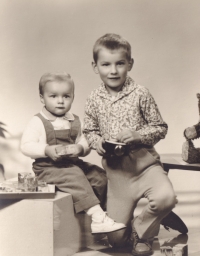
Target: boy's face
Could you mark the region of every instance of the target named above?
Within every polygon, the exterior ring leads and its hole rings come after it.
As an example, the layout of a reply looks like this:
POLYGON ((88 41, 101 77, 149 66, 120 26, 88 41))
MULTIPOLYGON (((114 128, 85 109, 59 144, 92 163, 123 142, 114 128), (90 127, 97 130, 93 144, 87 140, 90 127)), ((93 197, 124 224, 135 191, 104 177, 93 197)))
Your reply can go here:
POLYGON ((58 82, 56 81, 50 81, 52 82, 47 82, 44 87, 44 90, 43 95, 40 95, 41 102, 45 105, 46 109, 51 113, 56 116, 61 116, 63 115, 70 110, 74 97, 74 90, 73 85, 65 81, 58 82))
POLYGON ((102 80, 106 86, 109 93, 120 91, 125 81, 128 71, 132 70, 133 63, 133 59, 129 60, 127 60, 126 54, 125 50, 121 48, 114 50, 110 50, 104 47, 99 50, 97 63, 92 63, 94 70, 95 73, 99 74, 102 80))

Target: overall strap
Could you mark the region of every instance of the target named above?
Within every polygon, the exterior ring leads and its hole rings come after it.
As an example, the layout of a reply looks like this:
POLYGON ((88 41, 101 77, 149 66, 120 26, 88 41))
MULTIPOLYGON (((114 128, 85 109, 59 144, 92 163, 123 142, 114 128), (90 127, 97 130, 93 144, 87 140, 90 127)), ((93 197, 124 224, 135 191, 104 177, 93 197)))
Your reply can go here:
POLYGON ((40 118, 43 123, 45 129, 46 135, 47 144, 50 145, 56 145, 56 138, 53 126, 50 121, 46 119, 39 113, 34 116, 36 116, 40 118))
MULTIPOLYGON (((81 128, 81 124, 79 119, 78 116, 74 115, 74 120, 70 121, 71 129, 58 130, 54 130, 54 128, 50 120, 45 119, 40 113, 36 115, 36 116, 41 119, 42 122, 44 126, 46 134, 46 138, 48 145, 57 145, 61 144, 63 145, 74 144, 79 133, 81 128)), ((70 166, 73 161, 77 161, 78 158, 70 159, 62 159, 56 163, 53 161, 48 157, 46 158, 40 158, 36 159, 33 165, 34 170, 40 170, 45 167, 46 167, 55 166, 53 167, 70 166)))
POLYGON ((74 144, 76 139, 79 133, 81 127, 81 123, 79 117, 77 115, 73 114, 74 116, 74 120, 69 123, 71 123, 70 136, 73 141, 75 141, 73 142, 74 144))

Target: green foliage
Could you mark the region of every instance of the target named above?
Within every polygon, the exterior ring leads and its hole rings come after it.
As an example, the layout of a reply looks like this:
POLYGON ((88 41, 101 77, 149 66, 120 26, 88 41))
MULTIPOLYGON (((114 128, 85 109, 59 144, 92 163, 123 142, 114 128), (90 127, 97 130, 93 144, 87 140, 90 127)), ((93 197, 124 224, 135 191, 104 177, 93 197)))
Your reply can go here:
POLYGON ((1 122, 0 123, 0 137, 4 137, 5 139, 5 134, 3 133, 7 132, 6 129, 5 130, 2 126, 6 125, 5 124, 1 122))

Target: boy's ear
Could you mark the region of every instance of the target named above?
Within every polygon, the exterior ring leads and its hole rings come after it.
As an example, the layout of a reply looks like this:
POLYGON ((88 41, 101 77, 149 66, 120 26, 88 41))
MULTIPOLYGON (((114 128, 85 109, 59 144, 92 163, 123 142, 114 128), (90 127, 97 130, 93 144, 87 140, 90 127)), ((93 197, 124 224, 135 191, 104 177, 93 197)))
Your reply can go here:
POLYGON ((131 71, 132 68, 134 63, 134 59, 132 59, 134 58, 130 59, 129 64, 129 70, 127 71, 131 71))
POLYGON ((94 62, 92 62, 92 66, 95 73, 98 74, 99 72, 98 71, 97 64, 94 62))
POLYGON ((41 103, 45 104, 44 103, 44 100, 43 95, 40 94, 40 99, 41 103))

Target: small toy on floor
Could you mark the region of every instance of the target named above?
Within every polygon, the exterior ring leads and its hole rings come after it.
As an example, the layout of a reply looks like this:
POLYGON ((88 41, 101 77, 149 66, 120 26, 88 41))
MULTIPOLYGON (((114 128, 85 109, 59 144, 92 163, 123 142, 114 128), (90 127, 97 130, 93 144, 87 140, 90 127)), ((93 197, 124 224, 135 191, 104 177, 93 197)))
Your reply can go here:
POLYGON ((162 246, 160 247, 161 255, 172 256, 188 256, 188 248, 187 244, 177 244, 173 247, 169 246, 162 246))

